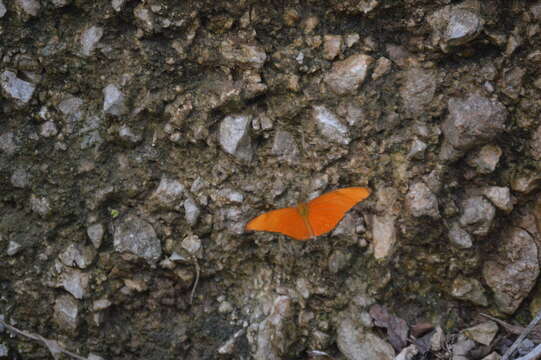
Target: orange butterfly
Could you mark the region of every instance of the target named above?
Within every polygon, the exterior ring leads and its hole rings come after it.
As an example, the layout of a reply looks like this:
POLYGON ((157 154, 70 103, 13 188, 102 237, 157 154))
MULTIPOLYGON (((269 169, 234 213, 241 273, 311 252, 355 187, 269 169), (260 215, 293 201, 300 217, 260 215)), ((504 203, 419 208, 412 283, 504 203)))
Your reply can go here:
POLYGON ((292 207, 274 210, 263 214, 251 220, 246 226, 246 230, 264 231, 281 233, 297 240, 306 240, 326 233, 334 229, 348 211, 355 205, 369 196, 371 192, 369 188, 355 187, 349 187, 335 190, 324 194, 306 203, 299 203, 296 207, 292 207))

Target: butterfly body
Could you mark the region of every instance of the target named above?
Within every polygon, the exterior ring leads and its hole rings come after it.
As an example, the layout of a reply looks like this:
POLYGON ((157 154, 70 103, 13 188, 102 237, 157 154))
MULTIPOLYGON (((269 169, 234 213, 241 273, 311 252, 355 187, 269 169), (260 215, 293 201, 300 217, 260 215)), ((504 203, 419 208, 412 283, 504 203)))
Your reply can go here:
POLYGON ((292 207, 274 210, 263 214, 251 220, 246 226, 246 230, 275 232, 284 234, 297 240, 307 240, 314 237, 322 235, 334 229, 348 211, 359 202, 363 200, 371 194, 369 188, 353 187, 334 190, 324 194, 312 200, 305 203, 299 203, 296 207, 292 207))

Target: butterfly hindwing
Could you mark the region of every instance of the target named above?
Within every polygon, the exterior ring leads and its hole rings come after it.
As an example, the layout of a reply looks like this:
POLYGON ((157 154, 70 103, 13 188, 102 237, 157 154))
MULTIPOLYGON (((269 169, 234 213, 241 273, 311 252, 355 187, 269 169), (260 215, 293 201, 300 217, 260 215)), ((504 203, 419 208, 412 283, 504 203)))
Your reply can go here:
POLYGON ((286 208, 274 210, 263 214, 250 221, 246 226, 247 230, 274 232, 282 233, 297 240, 305 240, 311 237, 304 221, 296 208, 290 207, 292 208, 286 208))
POLYGON ((347 211, 348 211, 359 202, 363 200, 370 195, 370 190, 366 188, 356 187, 349 187, 335 190, 324 194, 319 197, 312 200, 308 203, 308 219, 316 236, 324 234, 335 228, 337 224, 341 221, 347 211))

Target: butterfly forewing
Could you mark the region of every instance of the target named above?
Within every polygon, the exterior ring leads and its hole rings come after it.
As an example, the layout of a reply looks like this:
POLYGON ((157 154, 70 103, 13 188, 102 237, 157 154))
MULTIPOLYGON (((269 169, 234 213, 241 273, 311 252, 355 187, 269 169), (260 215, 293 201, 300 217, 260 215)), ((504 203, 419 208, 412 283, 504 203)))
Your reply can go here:
POLYGON ((301 216, 296 208, 284 208, 282 209, 274 210, 263 214, 250 221, 246 226, 247 230, 274 232, 282 233, 297 240, 305 240, 311 237, 307 228, 301 216))
POLYGON ((370 195, 370 190, 366 188, 356 187, 352 187, 335 190, 324 194, 308 203, 308 219, 316 236, 324 234, 335 228, 337 224, 341 221, 347 211, 348 211, 359 202, 363 200, 370 195))

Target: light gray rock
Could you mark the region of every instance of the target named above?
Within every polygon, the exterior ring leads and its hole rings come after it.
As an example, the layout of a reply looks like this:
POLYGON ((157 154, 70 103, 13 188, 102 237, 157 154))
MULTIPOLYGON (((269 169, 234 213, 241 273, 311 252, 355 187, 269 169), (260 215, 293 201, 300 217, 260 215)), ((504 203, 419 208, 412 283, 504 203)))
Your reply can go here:
POLYGON ((257 69, 261 68, 267 59, 267 56, 263 47, 252 43, 240 43, 233 39, 225 39, 220 44, 220 52, 224 59, 228 62, 234 63, 245 66, 249 66, 257 69))
POLYGON ((345 317, 340 322, 338 326, 336 342, 341 353, 349 360, 371 360, 375 359, 382 360, 391 360, 395 358, 395 353, 391 345, 386 342, 369 330, 356 325, 353 319, 349 317, 345 317))
POLYGON ((52 4, 56 7, 59 8, 64 7, 71 3, 72 0, 51 0, 52 4))
POLYGON ((356 54, 349 57, 342 61, 335 62, 331 70, 324 78, 325 82, 333 92, 339 95, 355 92, 364 81, 368 73, 370 67, 374 61, 372 57, 362 54, 356 54))
POLYGON ((298 163, 299 159, 299 150, 295 141, 294 137, 289 132, 281 130, 277 130, 274 137, 272 146, 271 153, 276 156, 280 159, 285 161, 289 163, 298 163))
POLYGON ((80 244, 70 244, 59 256, 59 258, 62 263, 67 266, 74 267, 76 266, 81 269, 84 269, 91 265, 96 256, 96 252, 93 247, 88 246, 84 246, 80 244))
POLYGON ((489 199, 496 207, 506 212, 511 212, 513 209, 513 202, 511 196, 510 189, 507 187, 490 186, 483 189, 483 195, 489 199))
POLYGON ((374 69, 372 75, 372 80, 376 80, 387 74, 391 69, 392 68, 392 64, 391 60, 390 60, 385 57, 381 57, 376 60, 376 61, 374 69))
POLYGON ((501 359, 501 355, 494 351, 494 352, 491 353, 483 358, 482 360, 499 360, 501 359))
POLYGON ((496 335, 498 331, 498 325, 493 321, 487 321, 463 330, 464 335, 478 343, 488 346, 491 344, 496 335))
POLYGON ((462 229, 458 223, 453 223, 450 228, 448 236, 451 243, 459 248, 466 249, 471 248, 473 244, 473 240, 471 235, 463 229, 462 229))
POLYGON ((6 154, 8 155, 12 155, 16 152, 18 147, 16 143, 15 142, 15 137, 13 133, 14 132, 8 132, 1 135, 0 136, 0 150, 6 154))
POLYGON ((342 123, 338 119, 335 114, 330 111, 324 106, 314 106, 312 114, 313 118, 317 125, 318 129, 322 135, 330 141, 340 144, 346 145, 350 143, 351 139, 347 127, 342 123))
POLYGON ((154 208, 177 209, 181 207, 185 188, 178 180, 169 178, 164 175, 161 179, 159 185, 149 198, 149 206, 154 208))
POLYGON ((28 103, 32 97, 35 90, 35 85, 31 83, 18 78, 14 72, 8 71, 4 71, 0 76, 0 84, 7 96, 23 103, 28 103))
POLYGON ((434 218, 439 218, 440 216, 438 206, 438 201, 436 197, 428 187, 422 182, 417 182, 411 186, 406 196, 406 206, 409 212, 415 217, 428 216, 434 218))
POLYGON ((267 318, 257 325, 257 336, 255 340, 255 344, 256 350, 254 356, 254 360, 280 360, 285 358, 288 350, 289 346, 295 342, 294 332, 295 324, 293 320, 293 305, 290 297, 284 296, 279 296, 274 301, 271 312, 267 318))
POLYGON ((0 0, 0 18, 1 18, 6 14, 7 10, 5 6, 2 1, 3 0, 0 0))
POLYGON ((30 197, 30 204, 32 211, 36 213, 42 217, 45 217, 51 214, 52 211, 50 203, 48 199, 44 197, 37 196, 33 193, 30 197))
POLYGON ((468 301, 480 306, 488 306, 488 300, 485 294, 485 291, 481 283, 477 279, 460 276, 454 280, 452 284, 451 293, 452 296, 458 299, 468 301))
POLYGON ((155 264, 160 258, 162 253, 161 244, 153 228, 149 223, 138 217, 130 214, 122 219, 115 228, 114 237, 114 247, 117 252, 128 252, 144 259, 151 264, 155 264))
POLYGON ((403 74, 404 81, 400 89, 400 94, 407 114, 414 117, 425 113, 427 108, 431 103, 435 93, 437 83, 436 80, 436 75, 434 71, 417 68, 412 68, 403 74))
POLYGON ((92 310, 95 311, 102 311, 108 308, 112 305, 112 302, 110 300, 103 298, 105 299, 99 299, 94 301, 92 306, 92 310))
POLYGON ((8 244, 7 252, 6 252, 8 256, 13 256, 20 252, 23 248, 23 246, 17 242, 13 240, 10 240, 8 244))
POLYGON ((486 261, 483 267, 483 275, 486 282, 493 292, 497 307, 502 312, 508 314, 514 313, 524 299, 526 298, 533 287, 539 274, 539 269, 538 250, 534 238, 526 231, 518 227, 512 226, 503 233, 500 239, 497 256, 492 260, 486 261))
POLYGON ((55 322, 59 327, 61 329, 71 332, 77 329, 80 320, 79 317, 79 308, 78 301, 71 296, 67 295, 63 295, 56 299, 54 307, 54 312, 53 317, 55 322))
POLYGON ((21 10, 26 14, 30 16, 37 16, 41 8, 39 1, 35 0, 15 0, 15 2, 16 8, 21 10))
POLYGON ((80 51, 81 55, 87 57, 92 55, 98 44, 103 35, 104 31, 102 27, 94 26, 90 26, 83 31, 80 38, 80 47, 81 45, 80 51))
POLYGON ((0 344, 0 359, 8 358, 9 352, 9 351, 8 347, 4 344, 0 344))
POLYGON ((240 192, 236 190, 229 188, 225 188, 217 191, 216 196, 215 194, 214 199, 223 204, 239 204, 243 202, 244 200, 244 195, 240 192))
POLYGON ((502 151, 500 147, 496 145, 485 145, 477 152, 468 157, 467 161, 468 165, 474 167, 479 173, 484 174, 488 174, 494 171, 497 165, 502 154, 502 151))
POLYGON ((11 177, 10 176, 10 181, 13 186, 17 188, 27 188, 30 184, 30 175, 26 169, 22 168, 17 168, 13 173, 11 177))
POLYGON ((395 216, 387 214, 382 216, 374 215, 372 221, 372 234, 374 250, 374 255, 375 259, 379 260, 387 258, 394 252, 398 236, 395 225, 395 216))
POLYGON ((452 360, 467 360, 471 359, 470 354, 469 356, 470 351, 474 349, 476 345, 475 342, 469 339, 464 335, 460 333, 455 343, 451 347, 452 360))
POLYGON ((459 221, 462 228, 474 235, 478 235, 483 236, 487 235, 490 230, 495 214, 495 207, 487 200, 481 196, 474 196, 464 200, 462 203, 462 212, 459 221))
POLYGON ((58 110, 62 112, 62 114, 70 116, 74 116, 76 120, 80 119, 82 115, 81 113, 81 109, 84 103, 83 99, 69 95, 62 100, 57 106, 58 110))
POLYGON ((349 263, 351 256, 340 250, 334 250, 331 254, 328 260, 328 267, 330 272, 335 274, 341 271, 347 267, 349 263))
POLYGON ((95 248, 99 249, 102 243, 104 235, 104 227, 101 223, 97 223, 91 225, 87 227, 87 235, 90 240, 95 248))
POLYGON ((427 144, 419 139, 415 138, 412 142, 409 153, 408 154, 408 158, 414 159, 421 160, 424 158, 426 147, 427 149, 427 144))
POLYGON ((113 84, 109 84, 104 88, 103 92, 104 96, 103 111, 107 114, 116 116, 120 116, 126 114, 128 110, 126 104, 125 97, 124 95, 117 86, 113 84))
POLYGON ((342 36, 338 35, 324 35, 323 40, 323 57, 328 60, 332 60, 339 55, 343 41, 342 36))
POLYGON ((504 130, 507 116, 507 112, 504 106, 495 100, 489 99, 477 93, 473 93, 464 99, 460 98, 451 98, 448 103, 449 114, 442 125, 442 131, 445 137, 440 157, 445 160, 455 160, 459 157, 466 151, 476 145, 480 145, 489 141, 499 134, 504 130))
POLYGON ((522 193, 527 194, 540 187, 541 181, 541 174, 537 171, 525 171, 518 174, 511 180, 511 186, 512 190, 522 193))
POLYGON ((111 5, 116 12, 120 12, 124 6, 126 0, 112 0, 111 5))
POLYGON ((147 8, 148 4, 142 3, 133 9, 133 13, 136 21, 137 27, 138 27, 149 33, 153 32, 157 26, 154 14, 147 8))
POLYGON ((47 121, 40 126, 40 136, 47 138, 52 137, 58 134, 58 130, 54 121, 47 121))
POLYGON ((252 141, 250 135, 250 125, 253 117, 249 115, 234 115, 232 116, 228 116, 223 119, 220 125, 219 134, 219 141, 224 151, 243 161, 250 161, 253 156, 252 141))
POLYGON ((89 285, 90 279, 90 275, 79 270, 68 268, 64 268, 60 278, 60 286, 62 287, 71 294, 77 299, 81 299, 88 296, 89 285))
POLYGON ((484 21, 479 14, 479 9, 474 6, 468 6, 468 1, 461 4, 445 6, 435 12, 427 18, 428 22, 432 27, 434 31, 432 35, 434 44, 439 44, 443 51, 448 51, 450 47, 454 47, 463 45, 471 41, 477 37, 483 28, 484 21))
POLYGON ((197 235, 193 234, 184 238, 181 243, 182 248, 184 249, 190 254, 197 257, 198 258, 202 258, 203 256, 203 249, 201 240, 197 235))
POLYGON ((196 225, 198 220, 201 213, 201 211, 199 207, 195 201, 191 196, 188 196, 184 202, 185 219, 188 223, 189 224, 193 226, 196 225))
POLYGON ((135 131, 130 127, 126 125, 122 125, 119 129, 118 132, 120 139, 130 143, 136 144, 142 141, 143 138, 141 134, 135 131))

